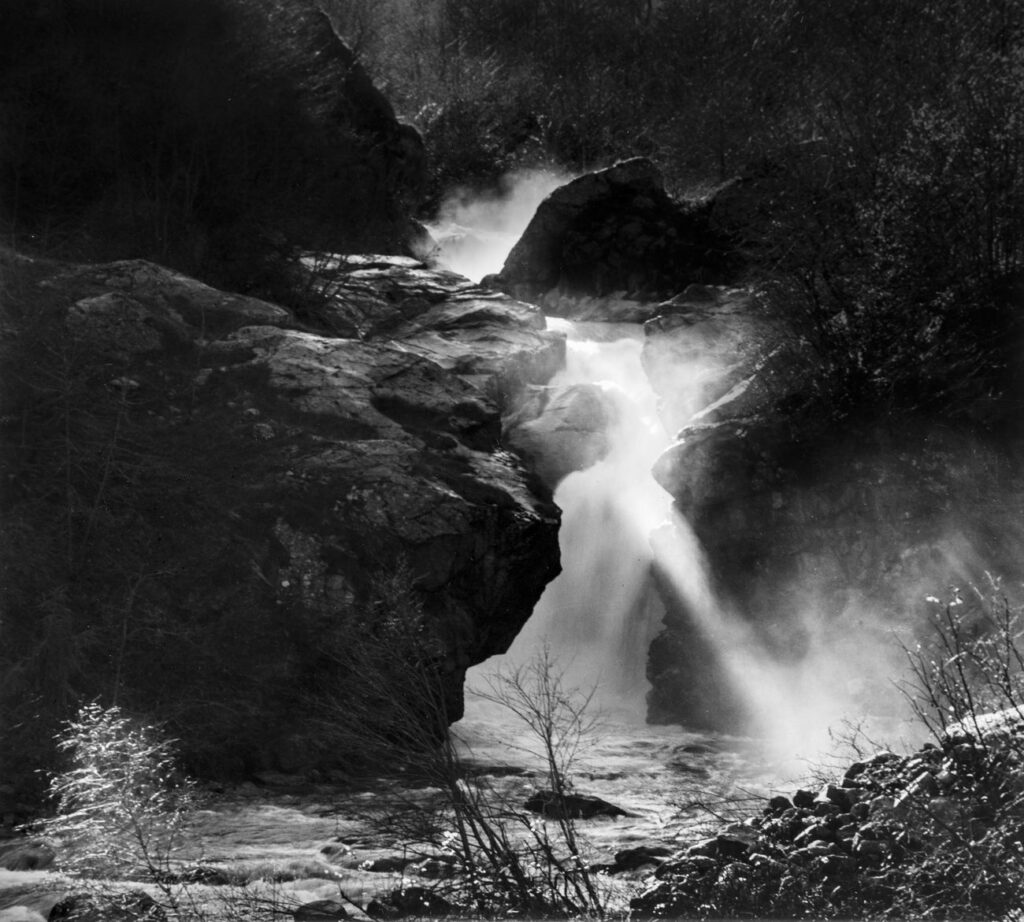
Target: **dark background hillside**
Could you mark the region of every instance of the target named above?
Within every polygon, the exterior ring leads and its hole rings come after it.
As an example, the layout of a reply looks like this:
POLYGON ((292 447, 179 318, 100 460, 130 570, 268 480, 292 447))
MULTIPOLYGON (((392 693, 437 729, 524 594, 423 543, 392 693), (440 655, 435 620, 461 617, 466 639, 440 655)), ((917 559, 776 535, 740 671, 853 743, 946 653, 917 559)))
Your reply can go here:
POLYGON ((388 101, 377 91, 333 29, 330 18, 313 3, 237 2, 233 0, 138 3, 119 0, 74 0, 44 4, 8 0, 0 16, 0 111, 4 123, 0 144, 0 209, 6 234, 15 245, 49 255, 82 260, 145 256, 240 291, 265 286, 274 261, 295 246, 401 253, 408 245, 407 205, 417 197, 423 158, 415 132, 398 124, 388 101))

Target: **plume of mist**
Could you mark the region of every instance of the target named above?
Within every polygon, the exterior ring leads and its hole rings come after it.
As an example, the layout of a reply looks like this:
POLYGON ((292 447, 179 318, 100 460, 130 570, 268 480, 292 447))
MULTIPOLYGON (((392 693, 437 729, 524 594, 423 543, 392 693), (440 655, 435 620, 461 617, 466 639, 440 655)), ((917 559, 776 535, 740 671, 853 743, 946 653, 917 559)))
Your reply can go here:
POLYGON ((487 193, 476 192, 465 188, 456 189, 445 198, 433 223, 426 225, 439 246, 435 258, 439 264, 477 282, 486 275, 500 271, 508 254, 530 222, 539 204, 555 189, 573 179, 573 175, 551 168, 515 171, 502 177, 497 190, 487 193))
POLYGON ((826 594, 809 583, 793 587, 791 612, 770 644, 759 626, 721 601, 709 585, 700 546, 688 523, 675 512, 671 525, 659 531, 659 564, 687 608, 691 629, 698 631, 717 659, 716 666, 745 711, 746 733, 755 738, 783 776, 797 776, 837 755, 846 756, 853 745, 883 741, 894 744, 891 734, 915 735, 908 725, 913 711, 894 683, 905 672, 906 662, 898 631, 875 608, 854 598, 842 613, 827 616, 826 594))
MULTIPOLYGON (((853 562, 837 560, 845 551, 841 543, 831 555, 824 546, 809 553, 804 569, 773 588, 771 605, 786 598, 786 610, 740 613, 716 596, 709 582, 701 548, 688 523, 674 510, 671 526, 662 526, 656 537, 658 567, 681 600, 689 625, 714 653, 719 671, 746 711, 746 731, 762 741, 767 754, 789 775, 850 755, 855 749, 883 745, 899 749, 920 744, 928 735, 907 695, 910 674, 907 652, 933 640, 933 612, 952 596, 962 595, 982 607, 991 594, 991 549, 983 550, 956 516, 937 516, 912 528, 895 527, 887 534, 870 534, 871 514, 865 513, 865 528, 858 536, 861 559, 853 562), (777 615, 769 626, 757 622, 758 615, 777 615)), ((1021 547, 1024 535, 1010 527, 1002 530, 1008 546, 1021 547)), ((925 497, 928 487, 918 485, 925 497)))

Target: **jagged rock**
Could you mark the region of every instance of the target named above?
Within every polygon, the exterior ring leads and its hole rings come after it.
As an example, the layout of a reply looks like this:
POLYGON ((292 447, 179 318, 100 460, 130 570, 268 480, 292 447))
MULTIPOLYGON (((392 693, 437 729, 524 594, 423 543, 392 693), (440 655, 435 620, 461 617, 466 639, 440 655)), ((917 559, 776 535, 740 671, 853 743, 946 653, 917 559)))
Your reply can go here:
POLYGON ((696 281, 726 280, 729 274, 727 255, 718 238, 709 232, 703 211, 684 208, 666 195, 659 171, 648 159, 635 158, 580 177, 556 190, 541 203, 528 227, 510 253, 500 273, 485 280, 521 298, 545 305, 549 313, 581 319, 637 322, 653 315, 650 306, 696 281))
MULTIPOLYGON (((996 886, 983 895, 970 891, 970 883, 998 860, 990 851, 980 857, 958 852, 959 843, 987 841, 1009 855, 1017 849, 1019 789, 1013 783, 1019 768, 1004 740, 993 745, 994 758, 980 774, 976 764, 957 764, 953 754, 959 744, 947 737, 941 749, 930 743, 908 758, 885 751, 847 771, 843 787, 827 783, 816 798, 809 790, 798 790, 789 798, 779 795, 770 799, 762 814, 725 828, 718 835, 683 847, 659 866, 646 890, 630 904, 635 915, 683 918, 708 905, 735 915, 768 918, 788 916, 795 909, 817 916, 830 904, 860 915, 891 912, 896 893, 947 906, 962 864, 978 860, 978 867, 963 868, 964 898, 976 910, 985 899, 997 908, 1016 892, 996 886), (955 794, 940 794, 921 777, 932 777, 942 766, 956 774, 955 794), (840 809, 834 800, 855 801, 850 813, 820 814, 822 806, 840 809), (756 881, 758 886, 736 889, 737 882, 756 881), (900 800, 909 802, 903 810, 893 809, 900 800), (1002 834, 997 847, 993 826, 1002 834), (800 882, 792 891, 786 881, 800 882)), ((1001 715, 979 715, 980 722, 1001 715)))
POLYGON ((610 449, 608 431, 618 414, 617 406, 602 387, 596 383, 566 386, 535 386, 527 389, 517 403, 515 410, 504 419, 505 442, 522 456, 530 460, 531 466, 552 490, 569 473, 588 468, 603 458, 610 449))
POLYGON ((366 912, 371 918, 387 920, 403 918, 407 916, 443 916, 452 912, 456 907, 439 894, 422 887, 413 886, 395 890, 383 898, 372 900, 366 905, 366 912))
POLYGON ((524 804, 524 809, 552 818, 581 819, 588 819, 600 816, 630 816, 628 812, 598 797, 590 795, 571 794, 559 795, 551 791, 537 791, 524 804))
POLYGON ((329 299, 322 313, 330 329, 352 330, 351 335, 367 340, 392 342, 433 362, 502 399, 531 383, 547 380, 564 362, 565 349, 563 336, 545 331, 545 318, 538 307, 508 298, 445 269, 430 269, 415 260, 399 257, 371 256, 344 256, 305 260, 308 272, 315 274, 329 299))
MULTIPOLYGON (((291 753, 304 731, 301 720, 267 721, 277 695, 294 695, 293 678, 351 630, 350 621, 381 575, 407 566, 427 620, 453 720, 461 712, 461 681, 466 667, 506 648, 558 567, 558 511, 501 441, 501 413, 519 386, 544 383, 560 363, 565 342, 545 334, 537 309, 496 294, 469 291, 462 282, 405 261, 373 258, 347 281, 396 305, 396 312, 361 339, 339 337, 301 323, 276 305, 226 294, 142 261, 75 267, 34 262, 27 284, 37 300, 39 328, 21 327, 4 340, 9 358, 35 336, 75 356, 76 397, 94 422, 100 461, 121 438, 130 440, 133 477, 113 479, 107 504, 130 504, 131 516, 115 529, 146 570, 146 604, 153 618, 204 626, 205 654, 216 660, 219 691, 261 696, 247 731, 233 714, 220 736, 259 744, 275 770, 274 751, 291 753)), ((172 682, 187 699, 191 685, 213 675, 170 641, 154 659, 141 633, 130 636, 123 673, 141 694, 172 682)), ((325 757, 315 745, 302 763, 325 757)))

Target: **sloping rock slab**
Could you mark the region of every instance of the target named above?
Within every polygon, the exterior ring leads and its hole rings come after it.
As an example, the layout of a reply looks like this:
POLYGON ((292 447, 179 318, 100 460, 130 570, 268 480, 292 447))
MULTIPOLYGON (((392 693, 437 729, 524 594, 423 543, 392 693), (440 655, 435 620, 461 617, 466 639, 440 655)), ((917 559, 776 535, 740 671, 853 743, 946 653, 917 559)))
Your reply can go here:
POLYGON ((451 271, 430 268, 410 258, 383 256, 340 256, 304 259, 307 270, 316 276, 318 287, 330 297, 326 311, 331 327, 353 331, 359 339, 388 342, 426 358, 505 402, 524 385, 545 382, 564 364, 564 337, 546 331, 544 315, 539 308, 482 287, 451 271))

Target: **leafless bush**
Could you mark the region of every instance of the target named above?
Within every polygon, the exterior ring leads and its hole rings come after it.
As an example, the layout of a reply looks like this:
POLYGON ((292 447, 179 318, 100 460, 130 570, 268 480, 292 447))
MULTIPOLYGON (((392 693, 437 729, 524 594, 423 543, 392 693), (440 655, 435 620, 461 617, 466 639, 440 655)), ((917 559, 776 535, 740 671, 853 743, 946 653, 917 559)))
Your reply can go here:
MULTIPOLYGON (((421 608, 408 590, 407 572, 384 581, 384 599, 394 607, 389 615, 352 631, 348 648, 338 654, 339 672, 346 676, 344 688, 321 713, 324 731, 335 747, 342 747, 371 770, 388 769, 403 780, 378 796, 374 822, 400 843, 405 853, 423 859, 441 856, 455 868, 455 875, 434 885, 438 892, 462 907, 486 915, 522 912, 534 915, 604 914, 606 897, 589 867, 570 811, 554 811, 550 818, 539 818, 498 790, 485 775, 471 771, 458 740, 447 730, 454 713, 440 668, 441 649, 421 608)), ((509 673, 495 682, 486 696, 523 721, 545 765, 553 797, 563 801, 572 791, 572 761, 592 721, 586 711, 588 697, 576 698, 565 686, 553 660, 547 654, 529 666, 509 673)))

